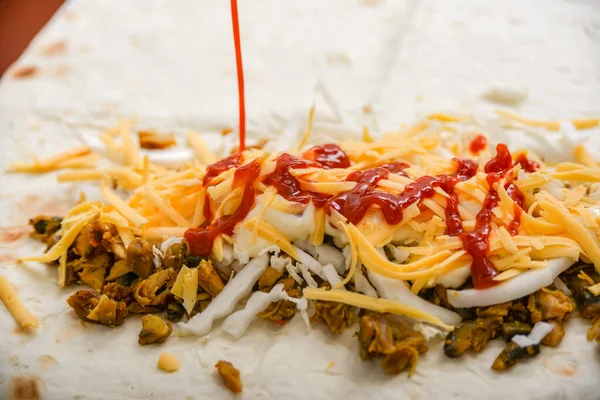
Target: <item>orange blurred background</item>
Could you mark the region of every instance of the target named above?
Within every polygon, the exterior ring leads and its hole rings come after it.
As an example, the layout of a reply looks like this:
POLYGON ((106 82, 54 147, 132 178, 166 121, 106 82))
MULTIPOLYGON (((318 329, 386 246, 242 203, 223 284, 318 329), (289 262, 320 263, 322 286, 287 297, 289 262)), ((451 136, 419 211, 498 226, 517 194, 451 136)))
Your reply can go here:
POLYGON ((0 0, 0 76, 4 73, 9 66, 17 59, 34 37, 51 17, 65 0, 0 0))

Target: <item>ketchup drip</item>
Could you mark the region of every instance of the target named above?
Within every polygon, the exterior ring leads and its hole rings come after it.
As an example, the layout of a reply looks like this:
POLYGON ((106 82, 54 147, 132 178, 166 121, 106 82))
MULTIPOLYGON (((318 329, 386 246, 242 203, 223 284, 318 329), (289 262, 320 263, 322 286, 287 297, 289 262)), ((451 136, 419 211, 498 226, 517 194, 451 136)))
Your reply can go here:
MULTIPOLYGON (((488 174, 486 178, 489 186, 489 190, 484 201, 482 208, 477 215, 475 229, 471 232, 463 232, 459 236, 463 244, 463 248, 471 255, 473 260, 471 268, 471 272, 473 284, 476 289, 484 289, 492 286, 498 283, 492 279, 499 273, 489 260, 486 255, 489 248, 489 235, 491 231, 492 211, 497 205, 499 201, 499 195, 494 187, 513 166, 512 157, 506 145, 502 144, 498 144, 496 150, 496 156, 489 161, 485 166, 484 170, 488 174)), ((518 198, 521 206, 523 203, 523 197, 514 184, 508 184, 507 190, 513 199, 518 198)), ((515 222, 515 231, 518 226, 515 222)))
POLYGON ((532 160, 527 159, 527 158, 524 154, 520 154, 515 161, 515 164, 520 164, 524 171, 531 173, 537 171, 540 167, 540 165, 536 162, 532 160))
POLYGON ((190 247, 191 253, 195 255, 207 256, 210 254, 215 238, 222 234, 232 234, 236 224, 240 222, 248 215, 255 203, 255 191, 252 183, 258 178, 261 168, 260 164, 256 160, 238 168, 235 172, 232 188, 244 187, 243 195, 239 206, 233 214, 229 215, 223 216, 204 228, 191 228, 186 231, 184 236, 190 247))
POLYGON ((428 189, 428 185, 424 182, 420 183, 416 182, 407 186, 404 193, 398 196, 385 192, 375 190, 378 182, 383 179, 387 179, 390 172, 400 173, 405 175, 402 170, 408 167, 407 164, 396 163, 392 164, 388 164, 365 171, 356 171, 347 176, 346 181, 358 182, 356 186, 348 192, 338 194, 329 200, 325 206, 328 214, 332 208, 339 212, 348 219, 349 222, 355 224, 361 221, 368 209, 373 205, 380 206, 387 222, 393 225, 399 223, 402 219, 403 214, 402 209, 415 202, 421 196, 421 192, 428 189), (393 172, 386 168, 386 166, 391 168, 393 172))
POLYGON ((494 158, 487 162, 484 168, 486 173, 499 173, 503 175, 513 166, 512 157, 510 152, 508 148, 505 144, 498 144, 496 148, 496 154, 494 158))
POLYGON ((318 168, 322 168, 321 164, 317 162, 299 158, 283 152, 277 159, 275 170, 264 178, 263 184, 275 187, 279 195, 289 201, 305 204, 312 200, 316 207, 321 207, 328 200, 329 196, 325 194, 315 193, 301 189, 300 183, 297 178, 290 173, 290 169, 298 169, 314 167, 318 168))
POLYGON ((457 169, 453 175, 439 175, 438 178, 440 181, 440 186, 448 195, 445 212, 445 216, 448 233, 451 236, 457 236, 463 231, 462 222, 458 208, 458 197, 455 192, 454 188, 457 183, 467 180, 474 176, 477 173, 478 165, 477 161, 466 159, 460 159, 456 158, 452 160, 457 164, 457 169))
MULTIPOLYGON (((238 153, 218 161, 208 166, 202 181, 204 187, 210 186, 210 182, 217 176, 226 171, 234 167, 238 167, 241 162, 241 153, 238 153)), ((203 211, 206 223, 209 223, 211 219, 210 198, 209 194, 207 192, 205 196, 205 201, 203 211)))
POLYGON ((238 87, 239 113, 239 153, 243 152, 245 149, 245 107, 244 86, 244 82, 242 58, 241 47, 237 0, 231 0, 231 13, 235 52, 238 87))
POLYGON ((476 155, 480 153, 482 151, 487 147, 487 140, 485 136, 481 135, 477 135, 471 142, 469 146, 469 148, 470 152, 476 155))
POLYGON ((492 286, 497 283, 492 279, 499 273, 486 256, 489 246, 489 235, 491 231, 492 209, 497 206, 499 199, 497 191, 493 189, 493 184, 498 182, 501 178, 500 173, 492 172, 487 175, 487 181, 490 188, 483 204, 482 208, 477 215, 475 229, 471 232, 463 232, 459 236, 463 244, 463 248, 472 256, 472 260, 471 272, 473 284, 476 289, 484 289, 492 286))
POLYGON ((204 187, 208 185, 212 179, 224 172, 232 168, 240 165, 241 161, 241 155, 242 154, 238 153, 218 161, 208 166, 202 182, 204 187))
POLYGON ((350 160, 341 148, 336 144, 325 144, 323 145, 315 146, 306 151, 303 155, 304 159, 315 161, 322 165, 322 167, 326 169, 337 168, 346 168, 350 167, 350 160))

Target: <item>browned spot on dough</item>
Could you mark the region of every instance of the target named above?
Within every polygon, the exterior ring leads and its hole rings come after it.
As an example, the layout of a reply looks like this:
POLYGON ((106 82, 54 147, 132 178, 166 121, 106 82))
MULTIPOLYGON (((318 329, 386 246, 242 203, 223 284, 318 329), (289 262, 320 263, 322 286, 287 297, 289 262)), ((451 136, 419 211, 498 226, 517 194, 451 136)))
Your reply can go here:
POLYGON ((17 203, 17 207, 21 214, 29 217, 33 217, 42 214, 49 216, 60 216, 65 215, 69 208, 64 199, 55 197, 44 201, 40 196, 31 194, 24 197, 17 203))
POLYGON ((78 15, 76 12, 69 10, 70 11, 66 11, 64 14, 65 19, 72 21, 77 19, 78 15))
POLYGON ((367 6, 371 7, 378 6, 381 4, 381 0, 359 0, 358 3, 359 5, 363 6, 367 6))
POLYGON ((561 377, 570 378, 576 374, 577 370, 577 366, 575 362, 564 357, 553 357, 543 361, 542 365, 554 374, 561 377))
POLYGON ((56 359, 53 356, 49 355, 42 355, 38 357, 38 365, 40 369, 47 369, 56 366, 58 363, 56 359))
POLYGON ((26 67, 21 67, 16 69, 12 72, 11 77, 14 79, 20 79, 29 78, 35 76, 38 72, 38 68, 35 66, 24 66, 26 67))
POLYGON ((577 370, 576 365, 573 363, 567 363, 565 364, 553 366, 550 370, 557 375, 569 378, 574 376, 576 374, 577 370))
MULTIPOLYGON (((79 320, 61 329, 56 339, 56 343, 61 343, 65 342, 74 337, 82 333, 85 328, 87 327, 83 321, 79 320)), ((75 314, 72 318, 76 318, 75 314)))
POLYGON ((40 198, 38 195, 36 195, 30 194, 21 199, 18 204, 18 207, 20 211, 24 212, 28 210, 32 210, 30 209, 39 202, 40 198))
POLYGON ((233 129, 231 128, 225 128, 221 130, 221 134, 222 136, 226 136, 233 132, 233 129))
POLYGON ((19 240, 25 236, 29 232, 29 228, 26 226, 11 226, 7 227, 0 227, 0 244, 6 244, 15 242, 19 240))
POLYGON ((59 78, 65 76, 69 70, 67 66, 63 65, 55 67, 51 70, 51 75, 54 77, 59 78))
POLYGON ((50 57, 60 55, 65 53, 67 47, 66 42, 65 40, 61 40, 49 44, 43 47, 40 53, 44 56, 50 57))
POLYGON ((12 255, 8 254, 0 254, 0 263, 7 263, 16 262, 16 257, 12 255))
POLYGON ((20 335, 24 335, 28 333, 30 333, 29 332, 28 328, 25 328, 19 325, 18 325, 12 330, 13 334, 20 335))
POLYGON ((40 387, 40 380, 37 376, 33 375, 27 375, 25 376, 14 376, 12 382, 11 395, 10 400, 41 400, 40 387))

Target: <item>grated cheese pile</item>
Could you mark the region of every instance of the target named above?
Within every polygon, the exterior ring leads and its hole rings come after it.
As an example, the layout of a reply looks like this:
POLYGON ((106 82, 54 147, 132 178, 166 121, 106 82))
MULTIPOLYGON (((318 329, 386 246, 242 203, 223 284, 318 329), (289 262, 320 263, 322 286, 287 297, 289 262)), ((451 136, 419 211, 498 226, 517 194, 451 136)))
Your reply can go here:
MULTIPOLYGON (((236 260, 238 271, 251 259, 264 256, 264 250, 273 246, 290 257, 285 267, 296 280, 311 282, 311 274, 326 279, 316 252, 312 256, 294 245, 299 242, 313 249, 328 245, 334 252, 335 268, 327 270, 340 279, 331 290, 309 288, 304 291, 306 298, 340 302, 378 311, 402 314, 448 329, 457 321, 451 316, 418 307, 418 303, 387 298, 381 282, 373 289, 361 270, 365 267, 372 283, 374 276, 403 282, 414 297, 423 289, 439 284, 452 288, 461 286, 470 276, 471 257, 458 236, 449 236, 445 220, 450 195, 438 186, 435 195, 404 209, 402 221, 395 225, 388 224, 377 206, 372 206, 362 220, 355 224, 334 210, 328 215, 323 209, 286 200, 271 186, 265 185, 262 179, 276 169, 277 155, 254 148, 242 152, 240 166, 256 160, 260 166, 260 177, 253 183, 256 195, 254 207, 231 235, 222 235, 214 241, 211 257, 218 263, 230 265, 236 260), (344 284, 358 279, 367 294, 345 291, 344 284), (335 247, 324 243, 326 236, 332 237, 335 247)), ((13 171, 42 172, 67 168, 79 168, 57 174, 59 182, 98 181, 103 202, 84 202, 74 207, 62 222, 62 239, 42 256, 28 257, 24 261, 48 262, 59 260, 59 279, 63 286, 66 253, 83 227, 95 218, 115 225, 126 247, 136 237, 143 237, 159 247, 164 241, 183 236, 188 228, 200 226, 237 211, 243 195, 243 189, 234 185, 235 167, 217 175, 205 185, 201 182, 209 165, 220 159, 208 147, 199 134, 189 133, 187 140, 197 159, 178 167, 158 165, 140 152, 127 122, 100 135, 109 165, 89 167, 98 157, 82 147, 47 159, 12 166, 13 171), (211 221, 205 221, 205 209, 210 209, 211 221)), ((512 152, 514 157, 523 155, 539 164, 537 172, 525 172, 518 163, 495 185, 500 200, 493 210, 487 257, 499 273, 493 279, 503 285, 516 280, 528 272, 546 269, 552 259, 592 262, 600 271, 600 211, 599 194, 600 170, 596 161, 583 146, 577 146, 573 155, 576 161, 546 166, 541 158, 526 149, 512 152), (504 186, 509 183, 516 185, 524 195, 524 208, 515 236, 508 233, 517 207, 504 186)), ((403 193, 407 186, 424 176, 455 173, 457 167, 453 158, 478 160, 479 168, 475 176, 456 185, 457 207, 465 232, 475 230, 477 216, 490 189, 483 167, 496 153, 490 144, 478 154, 470 153, 469 144, 477 135, 486 134, 469 118, 436 113, 411 126, 375 138, 366 130, 362 139, 337 143, 352 161, 349 168, 302 168, 289 171, 304 190, 322 194, 334 195, 352 190, 358 183, 345 179, 353 172, 367 170, 388 162, 402 162, 409 165, 404 176, 393 173, 377 183, 376 190, 396 195, 403 193)), ((186 310, 195 304, 195 289, 185 283, 196 281, 191 270, 182 270, 172 291, 184 298, 186 310)), ((500 110, 499 115, 505 122, 557 130, 560 123, 529 120, 500 110)), ((299 147, 285 152, 300 157, 313 130, 311 109, 310 126, 299 147)), ((575 129, 598 126, 598 119, 572 121, 575 129)), ((220 317, 234 308, 223 305, 223 312, 214 311, 220 317)))

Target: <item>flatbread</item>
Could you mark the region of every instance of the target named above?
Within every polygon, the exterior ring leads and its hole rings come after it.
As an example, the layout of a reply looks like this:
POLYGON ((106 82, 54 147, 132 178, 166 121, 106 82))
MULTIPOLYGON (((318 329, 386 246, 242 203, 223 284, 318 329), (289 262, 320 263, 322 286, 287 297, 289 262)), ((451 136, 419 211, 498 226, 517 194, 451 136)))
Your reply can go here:
MULTIPOLYGON (((310 104, 316 102, 318 123, 389 128, 414 119, 414 114, 447 109, 470 110, 471 105, 483 113, 499 105, 488 101, 484 95, 493 86, 513 88, 528 95, 516 106, 523 114, 552 119, 599 113, 600 87, 598 48, 600 6, 594 2, 551 1, 541 7, 514 0, 488 6, 480 2, 386 1, 286 2, 272 0, 240 4, 246 73, 250 135, 255 137, 302 131, 296 120, 306 118, 310 104), (375 123, 363 106, 370 104, 378 117, 375 123)), ((281 329, 258 320, 237 343, 217 329, 205 339, 172 337, 161 347, 136 345, 140 322, 133 316, 120 328, 83 325, 64 302, 76 287, 60 290, 56 284, 56 270, 38 264, 16 265, 16 257, 41 253, 44 246, 27 238, 27 218, 41 213, 61 215, 77 200, 81 186, 56 184, 54 175, 32 176, 0 175, 0 238, 0 273, 15 285, 22 300, 40 319, 40 328, 33 334, 21 334, 9 314, 0 306, 0 396, 9 398, 13 377, 34 374, 40 378, 43 398, 116 399, 143 398, 179 399, 226 398, 231 396, 214 373, 214 363, 223 358, 241 370, 244 390, 240 397, 269 399, 460 398, 597 399, 600 367, 595 346, 584 339, 588 323, 572 317, 566 326, 567 334, 557 349, 544 348, 541 355, 501 374, 489 369, 502 344, 493 341, 484 352, 454 360, 444 357, 439 339, 421 359, 413 377, 384 375, 375 363, 361 362, 352 329, 335 338, 319 326, 307 335, 299 316, 281 329), (181 369, 169 375, 157 369, 156 362, 163 351, 180 358, 181 369)), ((143 126, 183 133, 189 128, 205 133, 214 149, 226 151, 236 140, 231 136, 223 138, 219 130, 236 125, 237 107, 233 53, 227 3, 128 1, 118 3, 69 1, 0 83, 0 138, 2 166, 78 144, 78 135, 112 125, 118 117, 137 115, 143 126), (42 47, 66 39, 66 52, 49 57, 41 54, 42 47), (14 79, 15 70, 34 65, 37 73, 28 78, 14 79)), ((516 135, 492 139, 508 141, 512 147, 537 145, 543 141, 516 135)), ((598 131, 589 131, 588 149, 598 157, 598 131)), ((566 150, 564 143, 546 143, 548 152, 566 150)))

